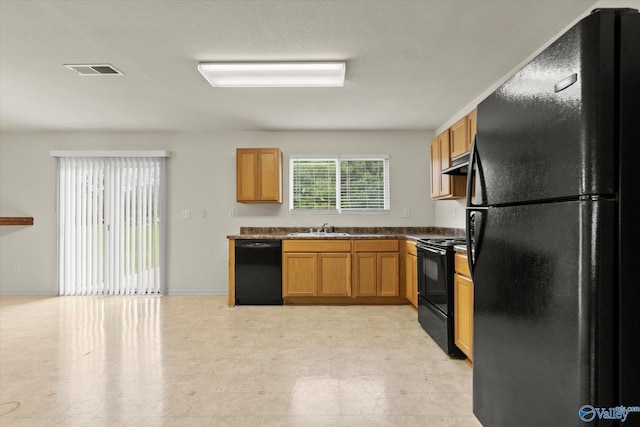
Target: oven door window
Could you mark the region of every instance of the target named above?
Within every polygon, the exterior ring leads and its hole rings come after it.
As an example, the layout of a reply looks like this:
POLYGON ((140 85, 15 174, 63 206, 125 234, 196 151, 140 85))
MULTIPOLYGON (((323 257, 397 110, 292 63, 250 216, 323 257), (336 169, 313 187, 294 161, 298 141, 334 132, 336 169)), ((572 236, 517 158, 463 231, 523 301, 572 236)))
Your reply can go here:
POLYGON ((424 250, 419 250, 418 270, 419 294, 437 307, 444 313, 448 313, 447 296, 447 285, 446 280, 447 274, 446 255, 442 255, 424 250))

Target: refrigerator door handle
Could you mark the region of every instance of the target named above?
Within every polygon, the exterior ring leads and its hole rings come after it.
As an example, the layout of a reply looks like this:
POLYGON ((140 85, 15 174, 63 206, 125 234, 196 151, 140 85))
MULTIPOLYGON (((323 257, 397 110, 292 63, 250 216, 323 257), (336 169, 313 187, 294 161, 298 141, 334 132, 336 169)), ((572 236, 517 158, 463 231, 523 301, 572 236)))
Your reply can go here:
MULTIPOLYGON (((475 205, 472 198, 473 185, 476 172, 477 160, 476 141, 476 137, 474 137, 470 155, 470 163, 468 169, 467 179, 466 198, 465 223, 465 232, 467 251, 467 258, 471 275, 473 277, 475 262, 476 249, 479 249, 479 241, 474 241, 473 237, 477 236, 476 227, 480 225, 476 223, 477 217, 474 213, 488 211, 488 207, 475 205)), ((481 187, 480 183, 477 184, 481 187)))
POLYGON ((466 192, 466 206, 469 207, 473 206, 472 194, 473 188, 473 183, 475 174, 476 160, 476 136, 474 136, 474 140, 472 144, 470 153, 469 158, 469 164, 467 173, 466 192))
POLYGON ((487 214, 489 207, 472 206, 466 208, 465 215, 466 224, 465 228, 467 251, 467 258, 472 280, 474 274, 475 264, 475 260, 481 246, 480 238, 473 240, 473 236, 479 236, 483 233, 476 232, 476 230, 481 230, 482 226, 480 222, 483 216, 484 215, 475 215, 478 213, 487 214))
POLYGON ((476 155, 476 136, 474 136, 474 140, 472 144, 469 159, 469 165, 467 174, 466 193, 465 227, 465 233, 467 252, 467 258, 471 275, 473 276, 473 259, 474 250, 472 238, 473 226, 473 204, 472 198, 473 180, 475 175, 476 155))

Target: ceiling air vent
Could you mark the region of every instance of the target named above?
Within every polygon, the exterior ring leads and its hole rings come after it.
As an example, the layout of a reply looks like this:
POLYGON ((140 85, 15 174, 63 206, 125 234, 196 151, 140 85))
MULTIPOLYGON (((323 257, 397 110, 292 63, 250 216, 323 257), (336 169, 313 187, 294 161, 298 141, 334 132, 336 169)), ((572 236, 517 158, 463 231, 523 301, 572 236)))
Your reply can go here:
POLYGON ((124 74, 109 64, 64 64, 65 67, 76 72, 78 74, 82 76, 109 75, 120 75, 124 74))

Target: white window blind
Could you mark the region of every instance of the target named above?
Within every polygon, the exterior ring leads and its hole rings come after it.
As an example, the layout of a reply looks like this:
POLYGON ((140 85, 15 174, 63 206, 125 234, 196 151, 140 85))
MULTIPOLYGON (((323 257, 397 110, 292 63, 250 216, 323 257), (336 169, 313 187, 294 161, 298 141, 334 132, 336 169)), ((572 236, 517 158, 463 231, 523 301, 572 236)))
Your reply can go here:
POLYGON ((389 157, 384 154, 374 156, 328 156, 321 158, 311 158, 303 156, 290 156, 290 211, 295 212, 315 212, 319 211, 340 213, 345 212, 385 212, 389 210, 389 157))
POLYGON ((385 164, 385 160, 381 159, 357 159, 349 160, 345 159, 340 161, 340 187, 341 201, 340 205, 342 210, 381 210, 388 209, 388 192, 386 188, 385 164))
POLYGON ((336 210, 336 191, 337 173, 336 160, 318 159, 294 159, 291 165, 293 177, 292 184, 292 196, 293 209, 300 210, 336 210))
POLYGON ((164 179, 165 159, 161 157, 88 157, 73 156, 59 158, 58 175, 58 278, 60 295, 105 294, 157 294, 163 292, 164 270, 164 213, 165 188, 164 179))

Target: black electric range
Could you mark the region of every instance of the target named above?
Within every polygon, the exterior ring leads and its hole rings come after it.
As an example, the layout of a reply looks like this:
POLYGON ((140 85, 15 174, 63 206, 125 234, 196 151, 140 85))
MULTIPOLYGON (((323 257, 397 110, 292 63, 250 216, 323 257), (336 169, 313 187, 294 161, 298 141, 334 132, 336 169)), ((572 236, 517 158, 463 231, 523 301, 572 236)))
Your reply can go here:
POLYGON ((465 244, 465 239, 451 236, 438 238, 418 239, 416 244, 418 259, 418 320, 423 328, 450 357, 461 358, 467 357, 455 346, 454 329, 455 310, 453 282, 454 266, 454 245, 465 244))

